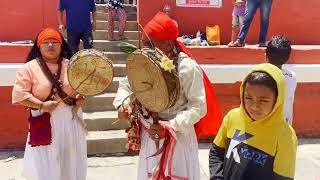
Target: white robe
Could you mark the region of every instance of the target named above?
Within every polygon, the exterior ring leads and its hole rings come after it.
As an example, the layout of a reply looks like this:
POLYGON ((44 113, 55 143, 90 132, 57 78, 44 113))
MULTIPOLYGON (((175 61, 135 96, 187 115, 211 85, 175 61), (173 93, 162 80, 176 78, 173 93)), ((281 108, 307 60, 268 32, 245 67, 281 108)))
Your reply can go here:
MULTIPOLYGON (((181 88, 180 95, 175 105, 166 111, 159 113, 160 118, 169 120, 170 124, 176 131, 177 142, 173 156, 172 167, 172 174, 175 176, 183 177, 189 180, 200 180, 200 169, 198 155, 198 145, 194 127, 193 125, 199 121, 206 113, 206 102, 205 91, 203 81, 202 71, 199 65, 193 60, 183 53, 180 53, 178 60, 178 72, 181 88)), ((154 141, 149 136, 145 129, 142 128, 141 133, 141 148, 139 158, 138 180, 145 180, 149 179, 155 168, 158 165, 161 155, 154 157, 146 158, 156 153, 156 147, 154 141)), ((120 106, 124 98, 126 98, 131 93, 127 77, 124 80, 120 82, 118 92, 113 104, 116 108, 120 106)), ((164 173, 168 176, 168 167, 164 173)), ((124 103, 130 104, 129 99, 124 103)), ((162 146, 163 140, 161 140, 160 147, 162 146)))
MULTIPOLYGON (((29 139, 29 134, 25 150, 24 159, 24 165, 22 175, 28 180, 86 180, 87 158, 87 147, 85 135, 85 132, 81 125, 76 119, 72 119, 72 107, 61 103, 51 114, 52 138, 52 142, 50 145, 44 146, 31 147, 28 143, 29 139)), ((79 111, 79 115, 83 114, 79 111)))
POLYGON ((284 108, 285 112, 285 117, 287 121, 290 125, 292 125, 293 119, 293 112, 294 100, 295 92, 297 85, 296 74, 292 70, 287 67, 286 69, 285 67, 281 69, 285 78, 286 84, 286 99, 284 108))

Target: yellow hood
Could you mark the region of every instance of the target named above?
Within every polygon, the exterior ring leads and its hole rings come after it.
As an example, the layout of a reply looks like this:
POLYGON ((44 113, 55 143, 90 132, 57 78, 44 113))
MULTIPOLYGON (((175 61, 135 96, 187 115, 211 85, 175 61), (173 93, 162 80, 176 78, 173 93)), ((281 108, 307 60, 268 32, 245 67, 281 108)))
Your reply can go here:
POLYGON ((278 94, 276 102, 271 113, 261 120, 255 121, 252 120, 246 111, 244 107, 243 100, 244 86, 244 82, 242 82, 240 89, 241 104, 240 109, 240 113, 243 118, 248 122, 256 123, 258 124, 262 123, 267 124, 272 123, 284 122, 284 113, 285 93, 286 89, 285 80, 281 70, 277 67, 271 64, 268 63, 262 64, 255 66, 247 76, 252 73, 258 71, 267 73, 276 81, 277 85, 278 94))

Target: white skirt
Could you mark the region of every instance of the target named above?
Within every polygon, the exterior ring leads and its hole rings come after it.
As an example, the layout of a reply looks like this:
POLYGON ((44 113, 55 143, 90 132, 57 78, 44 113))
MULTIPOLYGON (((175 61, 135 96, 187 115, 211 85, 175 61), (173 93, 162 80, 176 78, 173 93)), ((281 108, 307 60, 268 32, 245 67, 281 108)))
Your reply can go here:
MULTIPOLYGON (((194 128, 191 127, 188 135, 183 135, 182 133, 176 132, 177 140, 172 161, 172 175, 176 176, 181 178, 172 178, 175 179, 196 180, 200 180, 200 168, 198 156, 198 144, 194 128)), ((157 151, 155 143, 149 136, 145 129, 142 128, 141 137, 141 148, 139 156, 138 180, 148 180, 151 176, 155 170, 159 163, 162 154, 154 157, 150 157, 157 151)), ((166 177, 168 174, 168 166, 165 171, 166 177)), ((160 142, 160 148, 161 148, 163 141, 162 139, 160 142)))
MULTIPOLYGON (((29 134, 28 137, 24 157, 24 165, 22 175, 29 180, 86 180, 87 160, 87 148, 85 131, 77 120, 72 120, 72 107, 63 104, 57 107, 51 114, 52 138, 52 144, 45 146, 32 147, 28 144, 29 138, 29 134)), ((79 112, 80 117, 82 117, 82 112, 79 112)))

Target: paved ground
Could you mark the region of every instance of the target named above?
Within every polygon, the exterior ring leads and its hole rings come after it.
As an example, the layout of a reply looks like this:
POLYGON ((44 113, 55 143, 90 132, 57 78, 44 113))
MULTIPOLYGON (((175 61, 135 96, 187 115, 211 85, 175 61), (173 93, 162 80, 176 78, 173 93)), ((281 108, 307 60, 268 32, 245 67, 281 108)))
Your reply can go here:
MULTIPOLYGON (((131 156, 126 156, 122 157, 90 157, 88 160, 88 173, 87 180, 132 180, 136 179, 136 173, 138 158, 137 156, 129 157, 131 156)), ((320 180, 320 139, 300 139, 299 144, 297 158, 296 176, 295 180, 320 180)), ((14 152, 0 152, 0 180, 20 180, 22 179, 20 175, 22 167, 22 163, 23 151, 16 151, 14 152), (14 156, 18 158, 12 160, 9 158, 14 156)), ((200 144, 200 150, 199 155, 201 168, 202 178, 200 178, 204 180, 208 179, 208 160, 209 144, 200 144)))

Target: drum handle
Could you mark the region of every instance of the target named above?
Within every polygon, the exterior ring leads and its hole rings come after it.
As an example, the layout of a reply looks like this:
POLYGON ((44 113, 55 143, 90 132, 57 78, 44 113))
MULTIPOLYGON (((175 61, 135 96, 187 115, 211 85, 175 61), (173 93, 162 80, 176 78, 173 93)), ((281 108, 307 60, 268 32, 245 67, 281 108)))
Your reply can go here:
MULTIPOLYGON (((142 29, 142 33, 144 33, 141 35, 145 34, 149 41, 152 47, 151 48, 151 49, 155 49, 155 47, 150 38, 144 30, 144 29, 140 23, 138 23, 139 27, 142 29)), ((141 49, 141 36, 139 33, 139 49, 141 49)))

